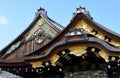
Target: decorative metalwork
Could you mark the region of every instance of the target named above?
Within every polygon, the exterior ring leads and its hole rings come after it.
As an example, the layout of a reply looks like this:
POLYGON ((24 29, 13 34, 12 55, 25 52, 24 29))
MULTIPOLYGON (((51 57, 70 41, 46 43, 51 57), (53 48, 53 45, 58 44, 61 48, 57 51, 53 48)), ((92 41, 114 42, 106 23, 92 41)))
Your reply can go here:
POLYGON ((37 10, 39 11, 35 13, 35 18, 39 16, 37 15, 43 14, 41 15, 47 16, 47 11, 43 8, 41 7, 37 10))
POLYGON ((35 41, 39 44, 40 44, 44 42, 44 40, 43 39, 39 39, 35 41))
POLYGON ((89 17, 89 18, 93 19, 91 16, 89 11, 87 11, 85 7, 83 7, 81 6, 75 9, 77 10, 76 13, 83 13, 89 17))
POLYGON ((81 46, 77 46, 69 48, 70 52, 70 54, 76 55, 77 56, 81 56, 86 53, 86 48, 88 47, 83 46, 79 47, 81 46))

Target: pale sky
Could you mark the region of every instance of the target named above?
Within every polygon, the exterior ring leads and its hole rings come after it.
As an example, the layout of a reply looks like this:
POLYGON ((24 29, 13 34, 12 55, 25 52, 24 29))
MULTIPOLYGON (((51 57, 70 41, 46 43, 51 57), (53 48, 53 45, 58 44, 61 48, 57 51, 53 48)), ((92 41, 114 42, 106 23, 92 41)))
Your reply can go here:
POLYGON ((12 41, 22 32, 26 29, 33 20, 34 18, 35 13, 40 6, 46 9, 49 17, 50 17, 54 20, 61 24, 61 25, 66 26, 68 25, 72 17, 73 12, 77 11, 76 10, 76 7, 83 6, 85 6, 87 10, 88 10, 95 21, 112 30, 118 33, 120 33, 120 0, 0 0, 0 37, 0 49, 4 48, 6 46, 12 41))

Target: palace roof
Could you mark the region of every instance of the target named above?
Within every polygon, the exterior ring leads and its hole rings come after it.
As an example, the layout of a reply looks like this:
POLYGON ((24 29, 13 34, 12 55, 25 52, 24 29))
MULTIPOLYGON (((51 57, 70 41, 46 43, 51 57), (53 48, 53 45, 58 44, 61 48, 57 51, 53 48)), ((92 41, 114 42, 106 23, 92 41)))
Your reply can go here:
MULTIPOLYGON (((17 38, 10 44, 1 51, 1 56, 7 48, 22 37, 33 25, 39 17, 45 18, 47 22, 51 24, 51 26, 54 26, 55 30, 56 30, 60 33, 54 37, 48 44, 43 46, 37 50, 26 55, 25 56, 14 59, 7 59, 1 60, 0 66, 7 66, 9 63, 9 66, 18 66, 26 64, 31 64, 31 62, 40 61, 42 61, 43 62, 52 58, 52 56, 56 55, 60 50, 66 48, 64 47, 78 46, 82 44, 82 45, 91 46, 97 46, 106 51, 107 52, 104 52, 109 54, 108 57, 112 55, 116 55, 114 56, 120 55, 120 39, 120 35, 112 31, 101 25, 95 21, 93 19, 90 15, 90 13, 83 7, 78 7, 77 10, 69 24, 63 29, 63 27, 59 24, 47 17, 46 16, 46 12, 43 14, 42 15, 43 11, 38 15, 37 15, 35 19, 29 27, 17 38), (45 17, 44 15, 45 13, 45 17), (78 33, 80 34, 77 34, 78 33)), ((108 60, 108 59, 103 56, 106 59, 104 60, 108 60)))
MULTIPOLYGON (((14 45, 18 42, 21 40, 24 40, 24 38, 26 35, 26 33, 30 32, 38 20, 39 21, 41 19, 42 19, 53 29, 58 33, 62 31, 64 28, 65 27, 61 25, 55 21, 48 17, 47 12, 46 10, 40 7, 40 9, 38 9, 38 12, 36 12, 34 20, 32 22, 20 35, 12 41, 11 40, 11 44, 10 42, 5 48, 3 48, 0 52, 1 61, 4 57, 4 55, 6 59, 6 55, 8 56, 12 54, 12 52, 8 55, 6 54, 8 51, 9 48, 10 50, 13 46, 14 49, 14 46, 12 45, 14 45)), ((20 44, 18 43, 20 48, 20 45, 21 47, 23 43, 20 44)))

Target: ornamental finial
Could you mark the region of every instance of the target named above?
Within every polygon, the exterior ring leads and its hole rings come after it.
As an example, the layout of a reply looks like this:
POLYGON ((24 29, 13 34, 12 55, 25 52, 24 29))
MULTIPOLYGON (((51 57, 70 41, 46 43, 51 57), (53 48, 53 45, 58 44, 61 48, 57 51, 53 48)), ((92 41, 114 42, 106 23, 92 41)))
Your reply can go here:
POLYGON ((87 11, 85 7, 81 6, 79 7, 77 7, 76 10, 76 15, 78 13, 82 13, 86 15, 90 18, 93 19, 91 16, 89 11, 88 10, 87 11))
POLYGON ((47 12, 44 8, 40 7, 41 8, 37 9, 37 13, 36 11, 35 16, 36 17, 40 14, 45 15, 43 16, 47 16, 47 12))

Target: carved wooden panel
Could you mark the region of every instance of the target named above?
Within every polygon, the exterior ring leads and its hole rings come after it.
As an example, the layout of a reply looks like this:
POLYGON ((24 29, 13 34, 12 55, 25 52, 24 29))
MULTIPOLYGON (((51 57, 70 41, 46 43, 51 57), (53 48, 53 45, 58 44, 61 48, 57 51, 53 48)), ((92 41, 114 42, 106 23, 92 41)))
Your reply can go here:
POLYGON ((57 31, 48 24, 44 19, 40 18, 34 25, 31 29, 30 31, 26 32, 21 40, 12 45, 11 46, 6 52, 8 55, 8 53, 12 53, 13 54, 6 58, 9 59, 20 57, 35 51, 37 50, 48 43, 52 39, 56 36, 57 32, 57 31), (20 45, 21 44, 23 45, 20 45))

